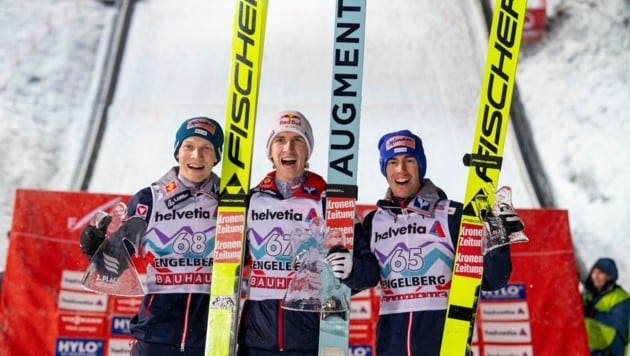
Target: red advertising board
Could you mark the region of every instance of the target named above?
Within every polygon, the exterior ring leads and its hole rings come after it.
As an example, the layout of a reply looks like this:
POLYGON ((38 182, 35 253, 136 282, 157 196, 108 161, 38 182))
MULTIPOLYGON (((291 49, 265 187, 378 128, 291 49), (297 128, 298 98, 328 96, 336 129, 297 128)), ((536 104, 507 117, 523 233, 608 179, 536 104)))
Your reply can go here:
MULTIPOLYGON (((511 245, 513 268, 513 272, 507 287, 498 291, 482 293, 480 300, 474 338, 474 355, 490 355, 499 356, 518 355, 523 356, 546 355, 566 355, 585 356, 589 355, 579 292, 579 280, 570 232, 568 214, 567 210, 537 209, 519 209, 518 213, 526 224, 525 232, 530 242, 511 245)), ((361 204, 358 208, 358 213, 361 219, 375 207, 361 204)), ((373 319, 376 323, 378 311, 378 303, 375 303, 373 319)), ((379 293, 375 293, 375 301, 379 293)))
POLYGON ((27 190, 17 190, 15 200, 13 222, 10 232, 9 249, 0 303, 0 350, 8 355, 114 355, 129 349, 129 319, 138 309, 139 299, 110 297, 87 291, 81 287, 81 280, 88 263, 79 246, 79 232, 90 221, 97 210, 107 210, 119 201, 127 202, 128 196, 117 195, 27 190))
POLYGON ((499 291, 482 293, 478 311, 478 320, 476 324, 477 355, 560 355, 589 356, 579 289, 579 280, 571 237, 567 210, 526 210, 518 209, 518 213, 526 224, 525 233, 529 238, 529 242, 511 245, 513 270, 508 286, 499 291))
MULTIPOLYGON (((78 241, 80 232, 98 210, 106 210, 121 200, 126 203, 128 196, 90 193, 17 190, 7 263, 0 302, 0 355, 127 355, 129 350, 129 321, 139 308, 140 298, 115 297, 93 293, 82 288, 81 279, 89 263, 80 251, 78 241)), ((588 355, 574 253, 572 246, 567 212, 563 210, 518 210, 526 225, 525 232, 531 241, 512 246, 513 272, 508 287, 495 292, 483 293, 480 300, 474 350, 477 355, 588 355)), ((352 297, 350 331, 352 355, 374 355, 375 333, 379 302, 379 291, 377 287, 352 297)), ((356 207, 361 217, 373 206, 360 205, 356 207)))
POLYGON ((524 25, 522 40, 529 43, 541 41, 544 36, 546 29, 546 0, 532 0, 527 3, 526 15, 524 25))

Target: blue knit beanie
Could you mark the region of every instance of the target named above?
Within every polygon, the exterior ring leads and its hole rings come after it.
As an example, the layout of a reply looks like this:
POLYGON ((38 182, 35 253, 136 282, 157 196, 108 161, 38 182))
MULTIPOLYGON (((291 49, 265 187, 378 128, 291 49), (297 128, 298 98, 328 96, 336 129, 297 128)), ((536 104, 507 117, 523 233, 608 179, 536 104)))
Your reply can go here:
POLYGON ((402 130, 389 133, 381 137, 378 143, 378 147, 380 155, 379 163, 380 163, 381 172, 386 178, 386 164, 389 159, 397 155, 405 154, 413 156, 416 160, 419 166, 419 174, 421 182, 424 178, 426 173, 427 163, 421 139, 417 136, 408 130, 402 130))
POLYGON ((214 147, 216 155, 216 159, 215 166, 220 160, 223 146, 224 136, 221 126, 214 120, 206 117, 195 117, 184 121, 176 133, 174 147, 174 157, 178 162, 178 152, 183 141, 188 137, 195 136, 203 138, 209 141, 214 147))
POLYGON ((618 278, 618 272, 616 264, 614 260, 610 258, 601 258, 597 260, 593 266, 593 270, 595 268, 601 269, 600 270, 606 274, 611 277, 612 280, 616 281, 618 278))

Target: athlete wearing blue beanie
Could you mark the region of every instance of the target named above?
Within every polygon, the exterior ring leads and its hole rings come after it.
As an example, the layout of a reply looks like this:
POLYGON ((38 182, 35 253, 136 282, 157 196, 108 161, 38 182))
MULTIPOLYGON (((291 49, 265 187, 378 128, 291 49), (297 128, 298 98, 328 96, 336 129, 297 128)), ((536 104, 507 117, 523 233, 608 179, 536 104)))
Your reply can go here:
POLYGON ((224 135, 220 125, 215 120, 205 117, 195 117, 187 120, 182 123, 176 134, 174 146, 174 156, 177 161, 179 161, 178 156, 178 152, 181 145, 184 140, 189 137, 194 136, 200 137, 205 139, 212 143, 214 147, 216 155, 216 160, 214 165, 218 164, 221 158, 222 149, 223 147, 224 135))
POLYGON ((378 147, 380 155, 379 163, 380 163, 381 172, 386 178, 386 164, 388 160, 397 155, 405 154, 413 156, 416 160, 419 166, 419 174, 421 182, 424 178, 426 173, 427 163, 421 139, 419 137, 408 130, 400 130, 383 135, 378 143, 378 147))

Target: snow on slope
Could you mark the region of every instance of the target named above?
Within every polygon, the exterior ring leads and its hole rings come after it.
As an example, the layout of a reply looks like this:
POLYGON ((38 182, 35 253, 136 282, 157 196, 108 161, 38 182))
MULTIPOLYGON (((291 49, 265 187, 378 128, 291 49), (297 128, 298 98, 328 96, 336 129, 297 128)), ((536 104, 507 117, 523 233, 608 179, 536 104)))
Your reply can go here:
MULTIPOLYGON (((429 161, 427 175, 456 199, 462 199, 468 169, 461 164, 461 155, 469 150, 477 109, 485 42, 480 42, 484 25, 479 11, 468 2, 435 0, 410 3, 404 0, 370 3, 367 13, 366 46, 359 167, 359 202, 373 203, 384 195, 387 186, 384 178, 374 179, 379 176, 377 142, 382 134, 395 129, 410 128, 423 138, 429 161)), ((154 0, 137 4, 116 95, 109 114, 107 131, 96 167, 90 190, 109 192, 134 192, 158 177, 172 164, 172 136, 182 118, 192 115, 208 115, 224 120, 230 35, 232 7, 201 0, 193 1, 192 9, 176 5, 166 0, 154 0), (143 147, 151 147, 150 159, 132 156, 136 152, 144 152, 143 147), (210 15, 212 20, 201 24, 197 20, 210 15), (156 34, 148 39, 145 34, 150 32, 156 34), (115 160, 130 154, 129 159, 115 160)), ((328 107, 330 102, 333 16, 333 2, 276 0, 270 3, 261 83, 255 148, 265 146, 269 118, 284 108, 297 108, 309 117, 315 133, 314 153, 310 161, 311 169, 325 175, 327 164, 328 107)), ((511 145, 507 146, 503 180, 514 186, 515 199, 525 206, 534 206, 511 145)), ((272 168, 263 148, 254 152, 253 183, 272 168)))
POLYGON ((111 23, 113 10, 96 1, 2 0, 0 4, 0 136, 0 243, 0 269, 4 271, 15 189, 20 188, 62 190, 69 189, 77 158, 86 129, 92 104, 91 89, 94 85, 93 73, 98 63, 99 48, 105 40, 102 36, 111 23))
MULTIPOLYGON (((609 255, 618 261, 622 284, 630 287, 630 266, 625 257, 629 242, 624 237, 625 222, 630 216, 626 203, 630 198, 625 178, 630 169, 627 114, 630 110, 630 34, 629 28, 630 6, 627 0, 605 0, 594 2, 567 0, 548 0, 547 5, 548 31, 542 43, 523 46, 517 79, 536 142, 555 195, 557 207, 569 210, 576 253, 588 268, 598 256, 609 255)), ((0 231, 9 230, 15 188, 69 190, 77 154, 92 102, 91 91, 97 78, 91 77, 114 10, 98 1, 82 0, 2 0, 0 39, 0 139, 2 183, 0 187, 0 231)), ((447 132, 433 128, 434 122, 416 122, 417 116, 411 114, 424 107, 423 116, 439 121, 449 116, 468 120, 475 115, 480 72, 470 68, 482 68, 482 58, 474 58, 476 21, 462 6, 468 1, 431 1, 427 2, 389 1, 396 10, 384 11, 378 2, 369 2, 367 54, 364 103, 365 121, 376 122, 387 120, 391 129, 410 126, 424 137, 429 161, 429 175, 455 198, 461 195, 466 170, 458 163, 463 149, 448 151, 448 144, 462 141, 467 152, 471 133, 457 133, 458 123, 447 128, 447 132), (454 72, 450 79, 462 85, 447 90, 439 72, 425 69, 440 64, 454 72), (412 33, 435 41, 392 41, 386 33, 412 33), (388 95, 397 82, 405 87, 396 98, 388 95), (395 56, 402 50, 408 50, 415 56, 395 56), (468 29, 459 25, 470 20, 468 29), (420 29, 416 23, 428 24, 420 29)), ((205 20, 193 21, 194 12, 186 12, 184 5, 174 9, 159 8, 164 0, 137 1, 137 9, 155 9, 154 17, 169 18, 176 9, 181 15, 173 28, 191 39, 214 45, 212 53, 178 42, 168 27, 150 27, 151 33, 174 37, 163 41, 174 61, 167 67, 152 67, 142 61, 125 65, 123 71, 144 71, 146 78, 138 78, 138 87, 153 76, 167 76, 171 81, 170 102, 162 105, 154 99, 162 94, 147 87, 119 91, 110 113, 128 118, 127 134, 118 137, 123 141, 137 138, 128 132, 155 130, 152 140, 143 144, 157 159, 148 165, 154 170, 131 174, 125 170, 141 164, 137 161, 120 164, 121 171, 106 168, 97 176, 110 182, 122 177, 137 177, 111 191, 131 193, 154 179, 172 163, 170 147, 174 130, 183 116, 206 114, 222 119, 225 93, 228 31, 212 17, 230 11, 225 1, 204 13, 205 20), (204 69, 186 73, 185 64, 176 65, 187 58, 198 58, 204 69), (130 105, 130 99, 142 95, 153 99, 130 105), (134 120, 151 115, 148 125, 134 120)), ((315 122, 325 118, 329 97, 330 28, 332 24, 330 5, 320 1, 282 11, 274 9, 270 9, 268 40, 261 103, 261 118, 295 102, 315 122), (283 74, 297 70, 302 60, 317 66, 313 73, 283 74), (300 30, 304 35, 303 45, 287 40, 300 30), (306 14, 304 25, 294 20, 306 14), (324 19, 311 15, 325 12, 324 19), (307 23, 321 28, 306 28, 307 23)), ((382 194, 384 180, 377 172, 374 147, 382 129, 373 130, 367 123, 361 131, 361 158, 368 166, 359 168, 361 200, 369 203, 382 194)), ((135 149, 106 155, 115 168, 119 160, 135 157, 135 149)), ((0 234, 0 270, 4 266, 8 241, 0 234)), ((315 153, 325 160, 326 141, 318 138, 315 153)), ((271 166, 262 158, 253 179, 271 166)), ((324 172, 325 163, 313 161, 314 170, 324 172)), ((527 198, 518 198, 517 207, 528 207, 527 198)), ((138 54, 144 59, 157 55, 157 51, 138 54)), ((191 0, 187 4, 203 5, 191 0)), ((140 37, 131 41, 147 41, 140 37)))
POLYGON ((568 209, 573 240, 578 258, 587 270, 600 256, 612 256, 619 265, 621 284, 630 289, 630 260, 626 258, 630 245, 630 239, 626 238, 626 223, 630 218, 630 192, 626 180, 630 173, 630 122, 627 117, 630 110, 630 2, 625 0, 579 1, 548 1, 549 31, 541 43, 523 48, 517 77, 528 117, 534 130, 534 138, 551 182, 558 208, 568 209))

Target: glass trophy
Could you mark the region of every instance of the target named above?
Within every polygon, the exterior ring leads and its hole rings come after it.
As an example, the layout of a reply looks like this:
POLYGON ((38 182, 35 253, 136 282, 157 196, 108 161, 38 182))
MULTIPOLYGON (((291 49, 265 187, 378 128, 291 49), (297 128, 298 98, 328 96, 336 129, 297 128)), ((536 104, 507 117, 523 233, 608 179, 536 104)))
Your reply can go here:
POLYGON ((106 237, 93 256, 82 280, 83 288, 102 294, 122 296, 140 296, 145 294, 144 286, 129 253, 130 248, 137 250, 140 240, 146 229, 146 223, 143 218, 133 217, 126 220, 126 205, 120 202, 113 207, 109 213, 100 211, 95 214, 94 226, 101 227, 107 219, 111 218, 111 222, 107 227, 106 237))
POLYGON ((511 188, 507 186, 503 186, 494 192, 494 202, 490 203, 487 195, 478 195, 475 199, 475 203, 479 212, 483 223, 482 246, 482 254, 484 255, 488 252, 505 245, 516 243, 530 241, 524 233, 520 225, 521 231, 512 232, 508 236, 505 225, 510 223, 521 224, 520 219, 516 222, 510 221, 509 215, 513 215, 514 211, 512 203, 512 193, 511 188))
POLYGON ((325 232, 325 221, 318 218, 313 220, 307 230, 296 229, 292 235, 292 246, 296 271, 289 284, 282 303, 282 309, 307 312, 340 313, 349 310, 349 304, 341 288, 340 281, 334 275, 329 265, 323 260, 329 251, 336 252, 340 248, 345 248, 345 237, 341 231, 335 230, 325 232))

